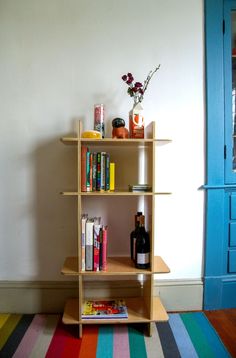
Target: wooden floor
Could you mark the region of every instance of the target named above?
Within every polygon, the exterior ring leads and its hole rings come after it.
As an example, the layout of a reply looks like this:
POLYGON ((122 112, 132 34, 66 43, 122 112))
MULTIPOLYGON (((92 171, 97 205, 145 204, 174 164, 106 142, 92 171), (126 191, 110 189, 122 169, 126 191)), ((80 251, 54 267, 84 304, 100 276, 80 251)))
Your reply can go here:
POLYGON ((225 309, 227 310, 204 311, 208 319, 211 323, 217 332, 225 346, 228 350, 232 357, 236 357, 236 309, 225 309))

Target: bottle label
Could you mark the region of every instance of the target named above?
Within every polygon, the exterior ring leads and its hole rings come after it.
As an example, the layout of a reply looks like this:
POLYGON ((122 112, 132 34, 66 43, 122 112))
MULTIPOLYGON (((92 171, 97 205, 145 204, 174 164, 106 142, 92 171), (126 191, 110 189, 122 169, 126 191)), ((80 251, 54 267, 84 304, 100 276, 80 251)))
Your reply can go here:
POLYGON ((150 263, 150 253, 137 253, 137 264, 146 264, 150 263))

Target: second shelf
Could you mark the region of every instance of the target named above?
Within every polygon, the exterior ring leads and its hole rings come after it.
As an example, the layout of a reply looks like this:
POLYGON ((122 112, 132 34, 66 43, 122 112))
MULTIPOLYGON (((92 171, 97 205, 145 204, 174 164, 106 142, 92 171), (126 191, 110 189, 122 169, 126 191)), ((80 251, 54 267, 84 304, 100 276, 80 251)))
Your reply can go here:
POLYGON ((142 274, 165 273, 169 273, 170 269, 169 268, 160 256, 154 256, 154 266, 153 270, 149 269, 139 269, 135 268, 133 261, 128 257, 108 257, 107 262, 108 263, 107 267, 107 271, 101 271, 97 272, 93 271, 78 271, 78 257, 67 257, 62 268, 61 273, 65 275, 71 276, 82 275, 123 275, 142 274))

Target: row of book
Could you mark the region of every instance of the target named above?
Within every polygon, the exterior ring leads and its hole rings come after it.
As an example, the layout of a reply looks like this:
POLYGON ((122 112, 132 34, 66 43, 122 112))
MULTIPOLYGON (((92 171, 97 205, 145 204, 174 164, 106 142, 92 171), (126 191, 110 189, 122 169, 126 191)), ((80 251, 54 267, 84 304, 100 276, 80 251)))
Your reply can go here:
POLYGON ((90 152, 88 147, 82 145, 81 150, 81 192, 102 191, 113 191, 115 188, 115 163, 110 162, 110 154, 106 152, 90 152))
POLYGON ((128 312, 126 304, 124 300, 122 299, 118 299, 120 300, 89 300, 84 302, 82 313, 82 319, 113 319, 128 318, 128 312))
POLYGON ((101 225, 101 218, 99 217, 89 218, 87 214, 83 214, 81 218, 81 271, 107 271, 107 226, 101 225))

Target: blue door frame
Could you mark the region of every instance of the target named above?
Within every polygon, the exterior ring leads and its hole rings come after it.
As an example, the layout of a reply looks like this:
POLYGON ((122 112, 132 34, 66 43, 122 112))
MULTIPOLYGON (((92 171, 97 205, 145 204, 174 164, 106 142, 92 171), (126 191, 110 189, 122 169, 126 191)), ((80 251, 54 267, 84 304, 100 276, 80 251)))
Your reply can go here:
MULTIPOLYGON (((230 267, 234 268, 234 262, 236 250, 236 245, 234 248, 234 239, 229 236, 234 234, 235 221, 231 214, 236 204, 235 197, 236 184, 235 175, 230 178, 225 174, 230 172, 226 164, 227 159, 226 146, 226 138, 230 138, 228 133, 229 127, 225 126, 226 109, 231 111, 229 105, 225 107, 225 97, 227 93, 225 90, 226 78, 224 56, 224 35, 223 31, 224 21, 224 13, 227 6, 232 6, 233 2, 229 0, 205 0, 205 25, 206 97, 206 114, 207 118, 206 129, 206 184, 204 187, 206 190, 206 199, 205 262, 204 285, 204 309, 218 309, 223 308, 236 307, 236 270, 230 270, 230 267)), ((230 134, 232 137, 232 130, 230 134)))

